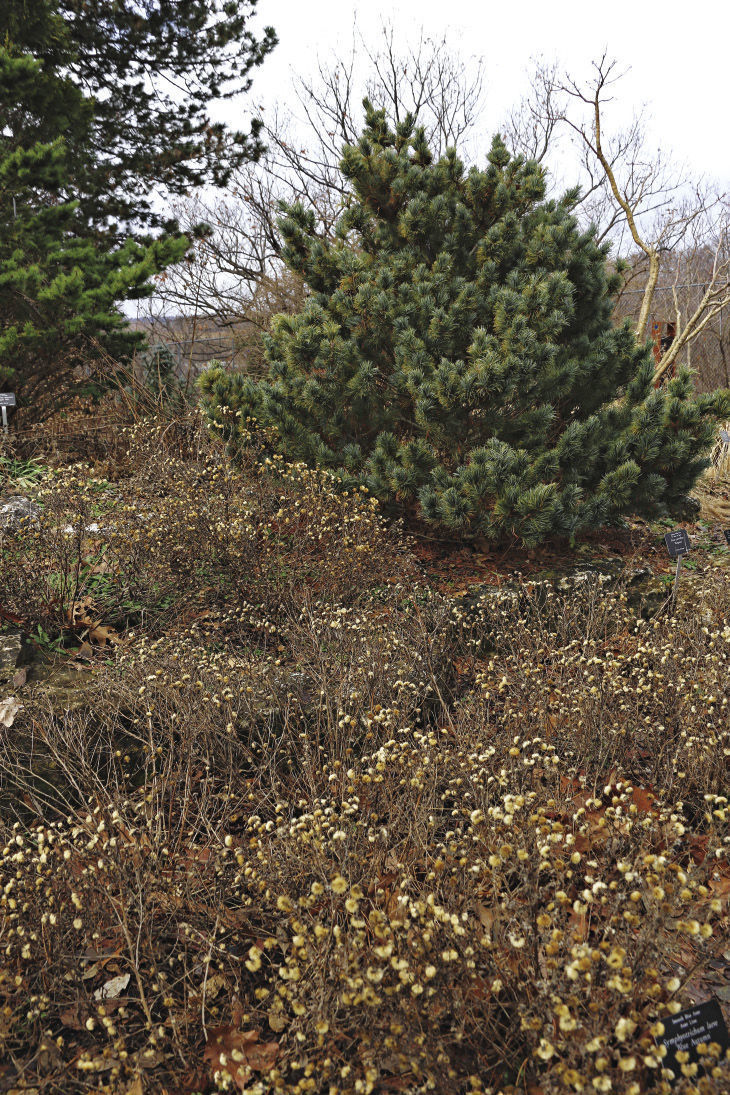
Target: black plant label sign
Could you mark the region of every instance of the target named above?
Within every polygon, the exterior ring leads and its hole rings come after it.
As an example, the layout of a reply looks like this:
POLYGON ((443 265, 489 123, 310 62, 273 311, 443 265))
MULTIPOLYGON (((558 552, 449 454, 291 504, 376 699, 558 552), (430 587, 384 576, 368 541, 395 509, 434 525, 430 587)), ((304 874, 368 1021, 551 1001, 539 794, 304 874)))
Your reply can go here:
POLYGON ((716 1043, 720 1047, 722 1059, 730 1045, 730 1036, 719 1003, 715 998, 706 1002, 684 1010, 671 1017, 663 1018, 664 1033, 659 1040, 665 1047, 667 1052, 662 1062, 663 1067, 672 1071, 676 1079, 682 1078, 681 1063, 677 1058, 677 1054, 683 1051, 688 1054, 688 1063, 700 1062, 701 1058, 697 1051, 697 1047, 702 1044, 716 1043))
POLYGON ((16 398, 14 393, 0 393, 0 407, 4 406, 7 407, 16 407, 16 398))
POLYGON ((664 539, 669 555, 673 558, 688 552, 691 546, 688 534, 685 529, 675 529, 665 535, 664 539))

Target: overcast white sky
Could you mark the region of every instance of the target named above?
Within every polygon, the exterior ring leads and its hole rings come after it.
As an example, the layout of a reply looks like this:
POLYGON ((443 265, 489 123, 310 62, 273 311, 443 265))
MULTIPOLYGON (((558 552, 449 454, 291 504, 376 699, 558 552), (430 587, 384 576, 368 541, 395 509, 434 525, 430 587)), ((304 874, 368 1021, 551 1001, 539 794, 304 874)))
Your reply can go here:
MULTIPOLYGON (((423 27, 427 34, 437 36, 449 30, 453 45, 466 55, 484 57, 487 83, 485 133, 497 129, 506 112, 527 91, 526 70, 531 57, 541 53, 547 60, 558 60, 572 75, 588 76, 591 61, 607 49, 629 72, 620 85, 620 113, 645 103, 651 115, 657 144, 669 149, 697 175, 715 179, 723 189, 730 189, 730 128, 728 116, 730 4, 725 0, 677 3, 673 0, 619 0, 597 3, 586 0, 506 0, 469 3, 464 0, 399 0, 397 8, 378 0, 365 4, 350 0, 259 0, 257 25, 273 24, 281 43, 256 73, 250 100, 269 104, 291 101, 291 72, 305 75, 313 70, 317 57, 350 50, 354 16, 363 35, 374 40, 383 19, 393 23, 398 40, 405 43, 423 27)), ((226 105, 226 117, 235 122, 243 103, 226 105)))

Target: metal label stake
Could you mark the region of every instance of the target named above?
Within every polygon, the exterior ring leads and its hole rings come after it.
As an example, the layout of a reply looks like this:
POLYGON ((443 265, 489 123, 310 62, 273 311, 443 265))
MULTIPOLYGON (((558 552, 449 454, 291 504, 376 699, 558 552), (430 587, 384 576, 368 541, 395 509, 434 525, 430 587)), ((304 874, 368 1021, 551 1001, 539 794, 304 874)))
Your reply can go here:
POLYGON ((682 559, 682 553, 677 558, 675 576, 672 595, 672 602, 673 608, 676 603, 676 599, 680 574, 682 559))
POLYGON ((676 558, 676 569, 672 595, 672 607, 675 607, 682 560, 683 555, 689 551, 691 546, 688 534, 685 530, 680 528, 667 533, 664 538, 665 545, 671 558, 676 558))
POLYGON ((6 434, 8 433, 8 428, 7 407, 16 407, 16 398, 14 393, 0 393, 0 408, 2 415, 2 421, 3 429, 6 434))

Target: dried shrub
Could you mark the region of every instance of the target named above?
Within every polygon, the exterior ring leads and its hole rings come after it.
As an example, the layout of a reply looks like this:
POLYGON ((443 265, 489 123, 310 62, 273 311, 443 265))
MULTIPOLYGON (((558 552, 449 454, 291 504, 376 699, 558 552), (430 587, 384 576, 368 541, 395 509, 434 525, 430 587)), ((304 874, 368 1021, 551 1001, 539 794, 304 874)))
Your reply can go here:
POLYGON ((266 457, 261 445, 250 449, 247 463, 234 467, 220 444, 203 438, 194 425, 146 425, 129 429, 125 479, 113 482, 97 477, 83 464, 49 470, 33 495, 42 512, 3 536, 4 565, 0 574, 0 594, 6 611, 35 631, 39 624, 46 633, 106 639, 110 629, 136 624, 159 629, 221 605, 237 609, 256 603, 273 616, 305 595, 351 604, 372 585, 415 570, 407 548, 400 545, 395 531, 385 526, 374 502, 364 492, 343 492, 329 475, 266 457))
POLYGON ((0 863, 4 961, 0 989, 5 1041, 27 1084, 77 1092, 97 1083, 123 1093, 142 1075, 146 1090, 238 1090, 253 1093, 468 1092, 727 1091, 728 1068, 709 1052, 703 1078, 689 1064, 673 1087, 662 1073, 661 1024, 707 988, 706 969, 726 946, 730 835, 727 790, 730 627, 727 590, 719 581, 706 589, 704 607, 688 606, 661 620, 637 620, 622 593, 587 587, 571 602, 525 585, 457 607, 421 588, 376 588, 349 604, 305 595, 270 614, 263 602, 198 618, 177 636, 140 637, 98 674, 78 711, 56 712, 40 688, 26 694, 14 726, 0 738, 1 792, 13 796, 17 820, 4 825, 0 863))

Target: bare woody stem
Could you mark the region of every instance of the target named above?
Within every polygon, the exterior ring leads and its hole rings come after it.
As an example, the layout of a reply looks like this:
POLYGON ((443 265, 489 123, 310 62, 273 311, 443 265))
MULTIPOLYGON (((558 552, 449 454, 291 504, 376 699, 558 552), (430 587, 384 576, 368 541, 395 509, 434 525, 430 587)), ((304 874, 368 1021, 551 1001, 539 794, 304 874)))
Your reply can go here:
POLYGON ((635 331, 636 338, 641 341, 645 338, 646 327, 660 270, 660 260, 657 248, 647 244, 639 232, 631 205, 620 191, 611 165, 602 148, 600 108, 600 83, 593 98, 594 118, 595 152, 608 181, 615 199, 623 211, 634 243, 647 257, 649 264, 649 270, 635 331))

